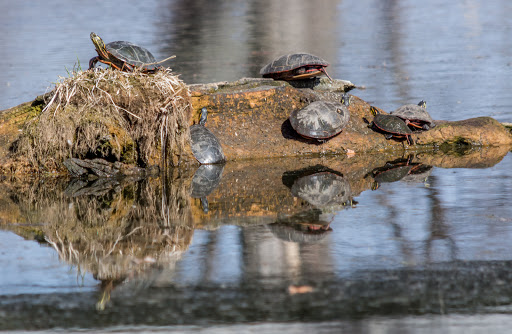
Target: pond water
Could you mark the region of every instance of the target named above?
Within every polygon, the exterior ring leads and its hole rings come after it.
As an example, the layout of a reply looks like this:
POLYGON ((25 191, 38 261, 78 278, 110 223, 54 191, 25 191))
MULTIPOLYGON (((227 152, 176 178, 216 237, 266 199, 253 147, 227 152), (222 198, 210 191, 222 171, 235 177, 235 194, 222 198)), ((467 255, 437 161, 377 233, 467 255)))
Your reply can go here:
MULTIPOLYGON (((475 149, 462 156, 437 154, 402 157, 327 157, 229 163, 219 170, 172 171, 165 177, 80 183, 63 180, 2 180, 0 188, 0 329, 100 328, 123 331, 200 330, 215 332, 246 331, 334 332, 340 329, 360 333, 398 330, 405 333, 472 328, 478 330, 495 320, 510 325, 510 318, 498 316, 511 313, 512 245, 512 156, 509 148, 475 149), (208 173, 213 182, 209 188, 199 181, 200 173, 208 173)), ((149 48, 159 60, 175 53, 177 58, 166 63, 188 83, 216 82, 258 76, 259 69, 276 56, 293 51, 311 52, 329 61, 329 75, 366 88, 350 92, 385 110, 424 99, 434 119, 456 120, 489 115, 502 122, 512 122, 512 45, 510 41, 512 5, 509 1, 395 1, 391 0, 327 1, 125 1, 122 9, 112 1, 72 2, 53 0, 38 4, 24 0, 0 3, 0 110, 25 102, 51 88, 53 83, 79 65, 84 69, 95 52, 88 35, 93 30, 106 41, 127 40, 149 48)))

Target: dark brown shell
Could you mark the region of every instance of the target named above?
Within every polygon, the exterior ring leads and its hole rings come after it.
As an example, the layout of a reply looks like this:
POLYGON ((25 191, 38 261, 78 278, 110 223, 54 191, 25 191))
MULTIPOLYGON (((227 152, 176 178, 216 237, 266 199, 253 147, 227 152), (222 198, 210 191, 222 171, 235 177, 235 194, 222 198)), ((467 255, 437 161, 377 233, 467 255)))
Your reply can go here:
POLYGON ((273 75, 284 72, 291 71, 300 67, 307 66, 318 66, 325 67, 329 66, 329 63, 317 56, 306 53, 296 53, 294 54, 289 54, 281 56, 275 59, 260 70, 260 74, 264 77, 273 77, 273 75))
POLYGON ((380 130, 387 133, 399 135, 408 135, 412 134, 412 132, 402 119, 396 116, 392 115, 377 114, 374 118, 372 123, 374 127, 376 127, 380 130))
POLYGON ((144 68, 148 70, 153 70, 159 66, 154 64, 150 65, 144 65, 157 62, 154 56, 146 49, 130 42, 124 41, 115 41, 110 43, 106 44, 106 50, 110 53, 115 57, 131 65, 139 67, 140 66, 144 66, 144 68))

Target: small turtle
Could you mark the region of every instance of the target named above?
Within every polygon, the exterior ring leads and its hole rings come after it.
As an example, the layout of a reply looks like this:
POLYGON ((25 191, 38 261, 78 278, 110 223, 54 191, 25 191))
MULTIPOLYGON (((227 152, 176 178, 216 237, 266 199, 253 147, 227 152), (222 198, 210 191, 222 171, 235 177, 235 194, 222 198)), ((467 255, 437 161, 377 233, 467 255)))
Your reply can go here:
POLYGON ((202 108, 200 121, 199 124, 192 125, 190 128, 191 148, 194 156, 201 164, 211 164, 222 163, 226 161, 226 159, 223 153, 220 143, 213 133, 205 127, 207 119, 207 108, 202 108))
POLYGON ((272 78, 275 80, 297 80, 310 78, 324 74, 332 81, 331 77, 327 73, 325 69, 329 64, 324 60, 314 55, 306 53, 295 53, 293 54, 287 54, 276 58, 260 70, 260 74, 265 78, 272 78))
POLYGON ((93 69, 97 62, 101 62, 110 66, 118 70, 130 72, 134 70, 137 67, 146 73, 153 73, 162 68, 157 64, 175 57, 172 56, 162 61, 157 62, 154 56, 147 49, 126 41, 115 41, 105 45, 102 39, 92 31, 90 37, 96 49, 98 56, 91 58, 89 62, 89 69, 93 69))
POLYGON ((405 121, 406 125, 413 128, 425 130, 429 130, 430 128, 435 126, 433 120, 429 114, 426 110, 426 103, 423 99, 417 104, 407 104, 400 107, 396 110, 390 113, 395 116, 399 117, 405 121))
POLYGON ((376 131, 383 133, 387 139, 396 138, 406 138, 409 145, 414 144, 413 140, 411 136, 412 132, 403 120, 397 116, 380 114, 378 110, 375 107, 371 106, 370 109, 374 117, 373 121, 370 123, 370 127, 376 131))
POLYGON ((327 139, 339 134, 349 121, 350 115, 348 107, 351 99, 350 95, 346 94, 342 97, 341 102, 319 101, 313 102, 304 108, 299 110, 294 110, 290 115, 289 119, 292 127, 297 133, 306 138, 311 138, 319 140, 327 139))

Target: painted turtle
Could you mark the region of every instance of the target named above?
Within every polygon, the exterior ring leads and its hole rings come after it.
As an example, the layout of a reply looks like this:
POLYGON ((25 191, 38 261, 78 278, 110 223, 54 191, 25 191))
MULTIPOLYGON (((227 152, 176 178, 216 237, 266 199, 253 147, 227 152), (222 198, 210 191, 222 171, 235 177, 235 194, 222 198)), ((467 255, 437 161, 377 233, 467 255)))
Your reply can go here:
POLYGON ((313 102, 304 108, 299 110, 295 110, 291 113, 289 118, 291 125, 296 132, 306 138, 321 139, 327 139, 339 134, 349 121, 350 115, 348 108, 350 103, 351 95, 345 94, 340 101, 343 103, 327 101, 319 101, 313 102))
POLYGON ((191 188, 191 197, 196 198, 200 198, 203 211, 206 213, 209 211, 209 207, 207 199, 207 196, 217 188, 221 180, 223 171, 224 169, 224 165, 218 165, 220 164, 213 165, 201 165, 196 171, 192 179, 191 188))
POLYGON ((265 78, 272 78, 276 80, 297 80, 310 78, 324 74, 332 81, 331 77, 328 74, 325 69, 329 64, 324 60, 314 55, 306 53, 295 53, 293 54, 287 54, 276 58, 260 70, 260 74, 265 78))
POLYGON ((378 110, 375 107, 371 106, 370 109, 374 117, 373 121, 369 124, 371 128, 377 131, 385 134, 386 139, 395 138, 406 138, 409 145, 415 144, 414 143, 411 136, 412 132, 403 120, 397 116, 380 114, 378 110))
MULTIPOLYGON (((134 70, 137 67, 141 68, 144 73, 154 73, 161 67, 156 64, 164 61, 157 62, 154 56, 146 49, 126 41, 115 41, 105 45, 102 39, 92 31, 90 37, 96 49, 98 56, 91 58, 89 62, 89 69, 93 69, 97 62, 101 62, 110 66, 118 70, 130 72, 134 70)), ((174 56, 166 59, 174 58, 174 56)))
POLYGON ((226 161, 226 159, 223 153, 220 143, 213 133, 205 127, 207 119, 207 108, 202 108, 200 121, 199 124, 192 125, 190 128, 191 148, 194 156, 201 164, 211 164, 222 163, 226 161))
POLYGON ((399 117, 405 121, 406 125, 412 128, 420 129, 424 130, 428 130, 435 125, 432 118, 426 110, 426 102, 423 100, 416 104, 407 104, 400 107, 396 110, 390 113, 395 116, 399 117))

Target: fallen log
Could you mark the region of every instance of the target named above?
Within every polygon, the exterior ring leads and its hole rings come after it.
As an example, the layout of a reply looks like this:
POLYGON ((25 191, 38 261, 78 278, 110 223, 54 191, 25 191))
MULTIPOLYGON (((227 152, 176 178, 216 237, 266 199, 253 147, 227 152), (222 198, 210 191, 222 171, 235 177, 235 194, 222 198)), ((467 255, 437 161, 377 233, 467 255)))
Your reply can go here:
POLYGON ((350 152, 363 153, 402 150, 414 151, 421 150, 430 150, 441 147, 446 150, 469 146, 489 146, 512 145, 511 130, 490 117, 481 117, 454 122, 436 121, 437 126, 430 130, 413 134, 415 145, 409 146, 402 141, 386 140, 383 135, 369 129, 365 119, 371 121, 373 117, 370 111, 368 103, 354 96, 350 108, 350 121, 341 134, 324 142, 302 138, 291 127, 288 117, 292 110, 302 108, 313 101, 322 100, 339 101, 342 94, 356 87, 348 81, 336 80, 331 84, 327 78, 317 79, 317 86, 295 88, 293 82, 275 81, 268 79, 253 79, 247 78, 231 83, 220 83, 190 86, 194 113, 193 121, 197 122, 200 109, 207 106, 209 113, 208 127, 221 141, 225 155, 229 160, 322 154, 337 154, 350 152))
MULTIPOLYGON (((136 167, 150 167, 168 161, 170 166, 196 163, 191 156, 190 148, 187 144, 188 132, 184 125, 198 123, 201 107, 207 107, 209 112, 207 127, 219 138, 228 161, 262 158, 335 154, 352 154, 390 151, 394 152, 447 151, 464 151, 471 147, 512 145, 512 136, 510 128, 489 117, 481 117, 454 122, 436 121, 437 126, 430 130, 413 134, 414 146, 398 140, 386 140, 383 135, 370 129, 365 121, 371 121, 370 105, 354 95, 350 108, 350 121, 344 130, 335 137, 323 142, 300 137, 291 127, 288 117, 291 111, 302 108, 311 102, 321 100, 339 101, 343 93, 356 88, 351 82, 342 80, 329 81, 325 78, 299 82, 275 81, 271 79, 245 78, 238 81, 191 85, 187 86, 170 76, 163 76, 163 80, 173 80, 174 87, 179 87, 179 108, 163 109, 171 96, 158 96, 157 90, 151 90, 151 96, 145 95, 149 86, 141 74, 122 74, 122 79, 127 83, 119 85, 114 72, 111 78, 97 90, 99 76, 105 77, 105 71, 77 73, 93 83, 87 87, 87 98, 94 101, 94 94, 103 94, 102 100, 111 103, 108 113, 126 112, 113 121, 103 124, 104 117, 94 117, 94 137, 89 136, 87 145, 83 145, 77 136, 86 128, 83 124, 73 125, 78 128, 65 129, 68 123, 61 122, 63 136, 58 155, 39 149, 37 142, 25 140, 25 147, 36 146, 41 152, 37 159, 23 159, 23 155, 12 156, 21 138, 27 133, 29 124, 38 124, 38 120, 45 119, 48 124, 55 115, 63 114, 74 122, 73 109, 50 110, 53 114, 48 115, 48 106, 60 92, 60 104, 66 103, 62 89, 59 93, 59 86, 51 92, 32 101, 0 112, 0 172, 24 174, 30 172, 65 172, 63 162, 69 158, 88 159, 100 158, 112 163, 119 162, 129 166, 121 170, 130 170, 129 165, 136 167), (166 144, 163 150, 159 139, 162 135, 157 121, 166 120, 166 126, 171 126, 170 115, 181 120, 167 135, 166 144), (141 117, 153 117, 155 125, 148 129, 158 130, 141 133, 139 128, 148 123, 139 117, 138 108, 146 108, 141 117), (182 115, 172 115, 174 109, 182 109, 182 115), (44 159, 52 160, 52 164, 45 165, 44 159), (150 116, 152 111, 159 113, 157 117, 150 116), (167 159, 161 159, 164 154, 171 154, 167 159), (109 82, 114 87, 107 92, 109 82)), ((84 108, 77 102, 67 98, 76 107, 84 108)), ((31 128, 32 134, 43 130, 31 128)), ((95 104, 96 111, 102 110, 95 104)), ((46 141, 51 143, 55 136, 46 141)))

